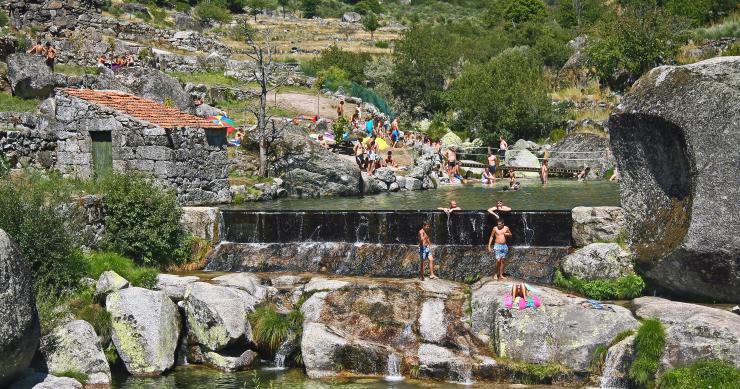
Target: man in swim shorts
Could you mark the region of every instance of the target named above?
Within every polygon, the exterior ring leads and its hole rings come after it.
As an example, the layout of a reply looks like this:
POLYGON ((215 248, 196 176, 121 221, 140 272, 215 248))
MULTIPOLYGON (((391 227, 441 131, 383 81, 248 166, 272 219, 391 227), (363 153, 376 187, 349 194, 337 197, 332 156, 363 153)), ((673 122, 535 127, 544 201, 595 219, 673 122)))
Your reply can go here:
POLYGON ((512 234, 509 227, 505 226, 503 220, 499 218, 496 225, 492 230, 488 244, 488 252, 494 251, 496 260, 496 274, 494 275, 494 279, 505 279, 504 274, 504 261, 508 253, 507 239, 511 238, 512 234), (495 244, 492 251, 491 245, 495 240, 495 244))
POLYGON ((429 262, 430 275, 429 279, 435 279, 437 278, 434 273, 434 260, 431 254, 431 243, 427 231, 429 228, 429 222, 424 222, 421 229, 419 231, 420 247, 419 245, 420 263, 420 280, 424 281, 425 268, 425 261, 428 260, 429 262))

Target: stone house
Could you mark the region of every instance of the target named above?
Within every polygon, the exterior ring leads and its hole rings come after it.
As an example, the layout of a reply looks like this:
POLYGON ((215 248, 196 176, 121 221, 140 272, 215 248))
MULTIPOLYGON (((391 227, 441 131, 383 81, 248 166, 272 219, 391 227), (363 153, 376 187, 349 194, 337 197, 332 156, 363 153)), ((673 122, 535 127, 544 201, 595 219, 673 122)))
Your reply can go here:
POLYGON ((8 132, 0 132, 0 145, 6 144, 6 149, 25 155, 30 165, 55 169, 66 175, 87 179, 128 171, 144 172, 176 189, 179 200, 185 204, 221 203, 230 201, 225 128, 206 119, 191 115, 148 99, 117 91, 66 88, 57 90, 54 97, 47 99, 39 108, 46 118, 36 122, 36 127, 20 131, 10 137, 8 132), (42 139, 52 156, 45 164, 37 163, 38 153, 22 153, 21 148, 37 149, 42 139))

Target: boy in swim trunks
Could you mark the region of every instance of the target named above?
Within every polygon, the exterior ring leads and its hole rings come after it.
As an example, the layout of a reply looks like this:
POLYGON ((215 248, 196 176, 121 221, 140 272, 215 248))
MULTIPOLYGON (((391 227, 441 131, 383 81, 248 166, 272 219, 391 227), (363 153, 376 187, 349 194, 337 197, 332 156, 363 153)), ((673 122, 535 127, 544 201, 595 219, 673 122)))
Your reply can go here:
POLYGON ((425 262, 428 258, 429 263, 430 273, 430 279, 436 279, 437 277, 434 273, 434 260, 431 254, 431 243, 427 231, 429 228, 429 222, 424 222, 421 229, 419 231, 420 247, 419 245, 420 263, 420 280, 423 281, 425 272, 425 262))
POLYGON ((511 238, 512 234, 509 227, 505 226, 503 220, 499 218, 496 225, 492 230, 488 244, 488 252, 494 251, 496 260, 496 274, 494 275, 494 279, 505 279, 504 274, 504 261, 508 253, 507 238, 511 238), (495 245, 492 251, 491 245, 495 240, 495 245))

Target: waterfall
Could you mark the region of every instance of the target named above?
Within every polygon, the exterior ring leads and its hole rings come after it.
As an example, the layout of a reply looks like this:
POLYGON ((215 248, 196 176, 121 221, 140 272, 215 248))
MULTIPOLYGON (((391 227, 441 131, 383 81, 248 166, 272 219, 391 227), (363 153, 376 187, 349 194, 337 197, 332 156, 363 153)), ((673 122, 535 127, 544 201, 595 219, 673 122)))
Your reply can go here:
POLYGON ((527 218, 527 213, 521 213, 523 229, 524 237, 524 246, 528 247, 532 245, 533 240, 535 231, 534 232, 534 228, 529 226, 527 218))
POLYGON ((392 353, 388 356, 387 367, 387 374, 385 378, 388 381, 401 381, 405 378, 401 375, 400 368, 400 364, 401 360, 396 354, 392 353))
POLYGON ((474 383, 472 376, 472 366, 460 363, 450 363, 450 374, 451 382, 456 384, 463 385, 473 385, 474 383))
POLYGON ((290 337, 282 343, 278 349, 275 355, 272 369, 277 370, 282 370, 286 369, 285 362, 286 358, 291 352, 294 346, 292 337, 290 337))

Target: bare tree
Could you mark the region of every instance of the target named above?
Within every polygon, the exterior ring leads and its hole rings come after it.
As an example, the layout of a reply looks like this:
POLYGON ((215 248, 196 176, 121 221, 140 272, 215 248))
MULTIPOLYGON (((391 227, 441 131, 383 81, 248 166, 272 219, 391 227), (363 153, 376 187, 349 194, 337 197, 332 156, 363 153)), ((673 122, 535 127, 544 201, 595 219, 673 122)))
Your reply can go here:
POLYGON ((273 58, 274 47, 272 41, 272 31, 268 29, 257 32, 245 21, 244 34, 248 48, 246 55, 252 59, 255 64, 252 70, 252 75, 259 88, 258 102, 252 107, 246 108, 257 118, 257 125, 254 130, 252 136, 259 144, 259 156, 260 162, 258 174, 263 177, 268 177, 268 156, 271 145, 282 137, 286 123, 276 123, 272 116, 267 114, 267 97, 270 92, 275 92, 281 86, 285 84, 285 76, 277 73, 277 68, 273 58), (258 35, 261 39, 257 40, 258 35))

